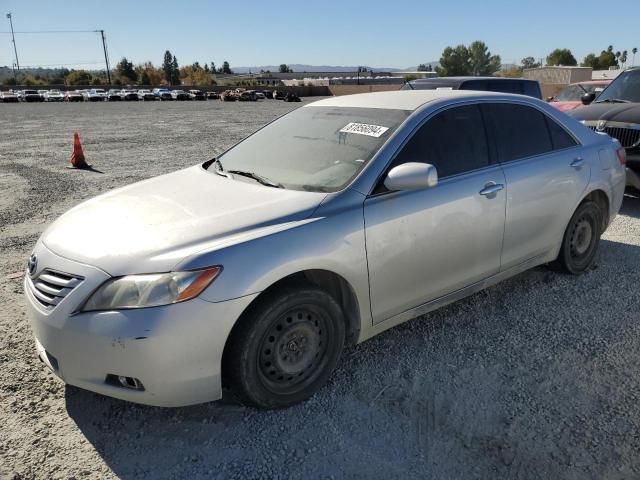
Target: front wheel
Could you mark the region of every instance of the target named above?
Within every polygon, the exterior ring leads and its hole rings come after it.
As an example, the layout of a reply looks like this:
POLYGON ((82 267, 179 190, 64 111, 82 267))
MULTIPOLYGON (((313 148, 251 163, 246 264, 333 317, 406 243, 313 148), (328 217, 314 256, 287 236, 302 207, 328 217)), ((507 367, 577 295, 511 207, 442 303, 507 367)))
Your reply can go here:
POLYGON ((565 232, 560 252, 552 266, 559 270, 575 275, 583 273, 589 269, 593 263, 599 245, 603 214, 597 203, 590 201, 586 201, 579 206, 572 217, 565 232))
POLYGON ((269 409, 286 407, 307 399, 328 381, 340 357, 345 342, 345 324, 341 308, 331 296, 319 288, 310 285, 302 287, 286 287, 259 300, 240 320, 231 337, 223 359, 223 365, 225 380, 243 402, 259 408, 269 409))

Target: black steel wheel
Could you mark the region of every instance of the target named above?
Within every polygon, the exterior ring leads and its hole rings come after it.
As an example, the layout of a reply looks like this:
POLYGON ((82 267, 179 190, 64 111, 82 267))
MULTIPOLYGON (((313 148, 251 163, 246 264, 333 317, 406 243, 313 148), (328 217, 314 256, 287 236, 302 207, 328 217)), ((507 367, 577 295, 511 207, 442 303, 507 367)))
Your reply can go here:
POLYGON ((282 408, 307 399, 327 382, 339 359, 345 341, 345 324, 341 308, 329 294, 313 285, 299 287, 286 287, 257 301, 239 321, 231 336, 223 358, 223 372, 225 384, 231 387, 243 402, 261 408, 282 408))
POLYGON ((559 255, 553 265, 558 269, 567 273, 576 274, 580 274, 588 270, 593 263, 599 245, 603 213, 595 202, 590 201, 586 201, 579 206, 572 217, 566 229, 559 255))

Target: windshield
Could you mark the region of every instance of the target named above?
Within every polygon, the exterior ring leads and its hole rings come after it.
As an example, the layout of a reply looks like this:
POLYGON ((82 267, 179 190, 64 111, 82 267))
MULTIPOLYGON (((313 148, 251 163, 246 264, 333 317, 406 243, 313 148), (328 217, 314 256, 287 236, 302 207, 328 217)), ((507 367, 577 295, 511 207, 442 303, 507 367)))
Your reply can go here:
POLYGON ((344 187, 364 166, 411 112, 400 110, 364 108, 303 107, 284 116, 260 130, 218 158, 225 172, 233 170, 255 173, 289 189, 326 192, 337 191, 344 187))
POLYGON ((595 92, 597 94, 603 90, 606 85, 600 84, 573 84, 575 85, 570 85, 564 88, 556 98, 555 101, 581 101, 581 97, 586 93, 591 93, 595 92))
POLYGON ((640 102, 640 69, 639 69, 622 72, 597 98, 596 103, 607 101, 621 100, 631 102, 640 102))

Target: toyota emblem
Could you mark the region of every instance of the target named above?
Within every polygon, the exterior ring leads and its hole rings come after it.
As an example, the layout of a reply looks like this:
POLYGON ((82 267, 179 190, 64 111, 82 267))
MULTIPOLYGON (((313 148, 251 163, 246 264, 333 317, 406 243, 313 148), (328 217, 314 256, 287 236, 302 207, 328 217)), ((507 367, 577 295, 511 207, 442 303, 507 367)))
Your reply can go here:
POLYGON ((29 259, 27 263, 27 265, 28 271, 30 276, 32 276, 36 273, 37 267, 37 256, 34 254, 32 254, 29 259))

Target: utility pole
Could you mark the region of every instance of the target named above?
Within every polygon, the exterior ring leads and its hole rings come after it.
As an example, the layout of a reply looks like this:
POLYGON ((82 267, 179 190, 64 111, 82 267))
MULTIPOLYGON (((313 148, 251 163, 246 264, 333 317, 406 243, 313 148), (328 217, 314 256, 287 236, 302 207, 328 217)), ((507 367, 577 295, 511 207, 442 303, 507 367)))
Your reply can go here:
POLYGON ((104 30, 98 30, 98 31, 101 35, 105 60, 106 69, 108 84, 111 85, 111 81, 110 68, 107 50, 105 37, 104 30))
POLYGON ((20 69, 19 63, 15 38, 12 22, 12 15, 11 13, 7 13, 5 18, 9 19, 11 29, 13 48, 14 46, 15 60, 15 64, 16 62, 18 73, 20 69))

